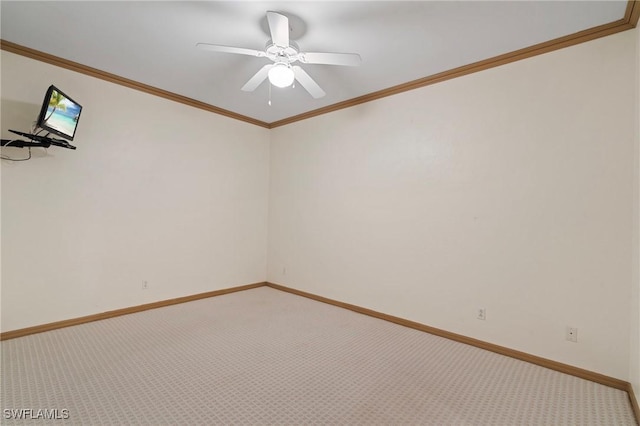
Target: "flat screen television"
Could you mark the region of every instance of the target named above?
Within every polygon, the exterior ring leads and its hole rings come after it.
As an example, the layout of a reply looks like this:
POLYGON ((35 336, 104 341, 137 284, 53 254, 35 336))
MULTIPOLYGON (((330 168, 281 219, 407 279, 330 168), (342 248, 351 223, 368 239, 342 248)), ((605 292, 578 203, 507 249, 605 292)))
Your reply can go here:
POLYGON ((37 127, 71 141, 73 141, 82 109, 82 106, 73 100, 68 96, 52 84, 47 90, 36 124, 37 127))

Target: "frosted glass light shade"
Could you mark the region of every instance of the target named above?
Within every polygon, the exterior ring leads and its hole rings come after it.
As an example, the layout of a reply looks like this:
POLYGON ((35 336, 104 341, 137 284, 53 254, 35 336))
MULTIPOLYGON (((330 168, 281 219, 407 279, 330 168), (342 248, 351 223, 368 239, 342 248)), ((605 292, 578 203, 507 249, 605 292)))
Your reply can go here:
POLYGON ((285 64, 276 64, 268 71, 268 76, 270 83, 275 86, 283 88, 289 86, 293 83, 294 79, 294 72, 290 67, 285 64))

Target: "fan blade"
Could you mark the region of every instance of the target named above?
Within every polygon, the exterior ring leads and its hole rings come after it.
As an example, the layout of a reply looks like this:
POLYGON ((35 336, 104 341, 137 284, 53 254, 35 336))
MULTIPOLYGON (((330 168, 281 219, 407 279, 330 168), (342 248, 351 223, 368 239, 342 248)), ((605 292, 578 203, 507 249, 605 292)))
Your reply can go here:
POLYGON ((292 67, 296 79, 309 93, 312 97, 317 99, 322 97, 326 94, 314 80, 299 66, 294 66, 292 67))
POLYGON ((265 57, 266 53, 263 51, 259 51, 257 50, 219 45, 204 43, 197 43, 196 47, 203 50, 207 50, 217 52, 226 53, 241 54, 245 55, 261 57, 265 57))
POLYGON ((271 38, 273 43, 277 46, 285 48, 289 47, 289 21, 287 17, 283 15, 276 12, 268 11, 267 14, 267 18, 271 34, 271 38))
POLYGON ((361 64, 361 59, 360 55, 351 53, 328 53, 308 52, 302 53, 299 54, 299 59, 302 63, 315 64, 340 65, 347 66, 357 66, 361 64))
POLYGON ((240 90, 249 92, 253 91, 268 77, 268 73, 270 69, 275 65, 273 64, 269 64, 262 67, 240 90))

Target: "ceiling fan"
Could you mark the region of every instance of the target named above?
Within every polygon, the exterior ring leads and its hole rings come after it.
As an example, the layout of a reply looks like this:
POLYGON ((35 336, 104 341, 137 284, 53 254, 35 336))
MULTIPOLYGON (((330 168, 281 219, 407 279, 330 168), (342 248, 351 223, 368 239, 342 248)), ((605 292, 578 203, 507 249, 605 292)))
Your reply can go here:
POLYGON ((336 53, 300 52, 299 48, 296 43, 290 40, 289 33, 289 20, 285 15, 270 10, 266 14, 271 37, 263 51, 243 48, 204 43, 197 43, 196 46, 201 49, 217 52, 239 54, 258 57, 266 57, 274 63, 263 66, 240 90, 251 92, 255 90, 262 82, 268 78, 270 83, 278 87, 289 87, 297 80, 304 89, 314 98, 320 98, 326 95, 320 86, 298 65, 292 65, 297 62, 305 64, 318 64, 352 66, 360 65, 362 59, 358 54, 350 53, 336 53))

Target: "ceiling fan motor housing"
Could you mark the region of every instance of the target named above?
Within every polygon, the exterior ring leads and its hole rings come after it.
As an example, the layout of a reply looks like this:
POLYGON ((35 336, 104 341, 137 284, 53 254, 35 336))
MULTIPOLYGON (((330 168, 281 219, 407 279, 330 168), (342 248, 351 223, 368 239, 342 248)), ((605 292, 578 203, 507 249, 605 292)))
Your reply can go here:
POLYGON ((265 51, 267 57, 271 60, 276 63, 282 63, 282 62, 290 64, 298 60, 299 49, 296 43, 291 40, 288 47, 277 46, 270 39, 266 45, 265 51))

